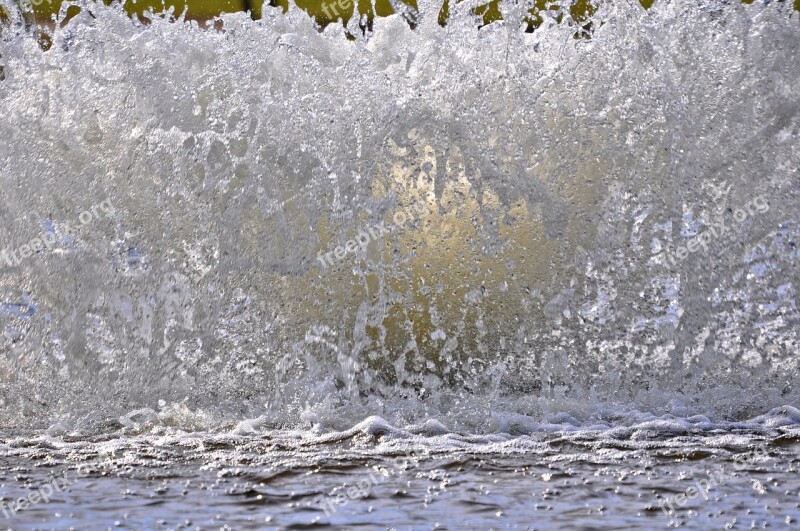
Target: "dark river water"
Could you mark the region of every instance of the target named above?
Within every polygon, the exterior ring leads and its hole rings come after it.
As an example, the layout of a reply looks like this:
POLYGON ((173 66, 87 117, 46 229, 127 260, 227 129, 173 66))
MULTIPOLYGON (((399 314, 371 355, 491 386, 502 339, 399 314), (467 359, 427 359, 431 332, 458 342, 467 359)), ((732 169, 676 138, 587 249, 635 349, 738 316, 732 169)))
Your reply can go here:
POLYGON ((677 527, 696 529, 794 529, 800 518, 800 480, 798 476, 800 437, 800 412, 791 409, 788 415, 778 411, 764 418, 728 426, 712 426, 707 420, 627 419, 625 427, 549 425, 541 431, 522 435, 475 436, 448 432, 439 423, 429 423, 408 433, 373 417, 346 432, 320 434, 309 431, 270 431, 256 435, 187 433, 163 429, 154 434, 75 441, 58 438, 3 438, 0 477, 7 526, 16 529, 609 529, 651 529, 677 527), (44 498, 17 511, 19 498, 38 492, 44 498))

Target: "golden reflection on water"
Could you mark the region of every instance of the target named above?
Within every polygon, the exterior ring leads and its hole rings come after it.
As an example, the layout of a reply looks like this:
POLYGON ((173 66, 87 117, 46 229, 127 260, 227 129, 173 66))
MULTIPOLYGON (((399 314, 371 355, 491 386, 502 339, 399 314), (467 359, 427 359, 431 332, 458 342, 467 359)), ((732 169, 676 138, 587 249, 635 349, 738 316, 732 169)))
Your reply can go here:
MULTIPOLYGON (((274 332, 288 343, 297 339, 293 331, 324 327, 324 341, 305 339, 317 359, 337 359, 351 371, 370 366, 390 379, 402 377, 402 372, 425 372, 425 368, 443 378, 473 358, 489 358, 524 347, 532 321, 542 321, 544 304, 556 293, 546 291, 572 276, 571 260, 564 260, 596 237, 596 231, 580 213, 599 209, 600 168, 606 162, 597 158, 579 172, 566 172, 554 155, 533 160, 537 175, 552 176, 541 185, 548 195, 567 201, 570 212, 557 236, 546 231, 541 197, 534 204, 521 195, 506 202, 477 169, 470 175, 459 147, 451 146, 438 154, 431 141, 413 130, 407 134, 413 150, 388 139, 368 187, 372 201, 389 203, 383 218, 386 227, 393 226, 392 214, 423 201, 431 214, 404 224, 391 233, 370 241, 365 252, 350 253, 325 268, 316 259, 303 272, 287 273, 260 266, 254 267, 268 316, 286 325, 274 332)), ((257 249, 266 236, 271 239, 271 255, 278 249, 285 253, 309 238, 309 230, 319 239, 315 247, 323 254, 343 244, 343 238, 356 240, 358 232, 377 223, 374 214, 357 208, 346 225, 335 216, 321 215, 315 222, 303 208, 304 200, 293 198, 287 181, 286 196, 281 201, 282 223, 253 206, 241 227, 246 249, 257 249)))
MULTIPOLYGON (((437 155, 433 147, 411 132, 408 137, 419 144, 417 160, 410 161, 411 153, 390 140, 386 143, 389 162, 377 172, 370 185, 373 199, 380 200, 393 194, 398 203, 385 214, 386 227, 392 225, 392 214, 424 200, 430 214, 372 242, 361 256, 349 255, 326 270, 317 262, 304 278, 285 279, 289 293, 306 293, 311 285, 315 289, 319 322, 330 322, 330 312, 344 311, 359 316, 353 330, 342 330, 352 341, 352 354, 372 365, 387 365, 405 353, 413 371, 420 364, 445 376, 462 361, 455 352, 468 350, 478 356, 490 355, 498 345, 493 341, 522 326, 524 305, 530 303, 533 287, 546 284, 555 272, 552 259, 557 245, 547 237, 543 223, 523 197, 506 206, 490 185, 480 183, 480 176, 468 176, 459 148, 451 148, 445 155, 445 181, 437 198, 437 155), (354 265, 360 274, 353 275, 354 265)), ((338 244, 327 221, 319 222, 320 249, 332 249, 338 244)), ((355 238, 358 228, 370 225, 366 219, 354 225, 347 237, 355 238)))

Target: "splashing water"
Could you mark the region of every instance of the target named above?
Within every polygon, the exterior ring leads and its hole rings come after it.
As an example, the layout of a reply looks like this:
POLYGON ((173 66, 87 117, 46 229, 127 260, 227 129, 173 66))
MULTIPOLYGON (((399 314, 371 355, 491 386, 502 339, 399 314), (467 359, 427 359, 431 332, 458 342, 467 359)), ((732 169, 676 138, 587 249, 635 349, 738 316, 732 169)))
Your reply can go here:
POLYGON ((223 15, 214 31, 169 15, 132 20, 117 6, 83 3, 61 12, 45 40, 8 0, 0 0, 8 16, 0 32, 0 515, 38 527, 131 528, 336 526, 477 529, 495 527, 612 528, 779 526, 798 522, 797 442, 800 438, 797 301, 800 222, 800 17, 786 2, 725 6, 715 2, 599 3, 589 22, 544 11, 534 33, 526 33, 530 5, 501 3, 502 20, 479 28, 473 2, 449 3, 447 25, 439 26, 440 5, 420 2, 413 29, 400 14, 364 24, 357 10, 344 26, 317 27, 302 10, 268 10, 258 22, 243 14, 223 15), (756 445, 765 451, 739 468, 736 457, 756 445), (712 489, 705 466, 719 464, 712 489), (702 492, 685 508, 678 495, 702 492), (394 467, 412 449, 416 457, 394 467))
POLYGON ((67 24, 57 24, 46 52, 20 23, 7 25, 0 47, 4 78, 0 83, 0 214, 3 230, 0 288, 0 418, 6 426, 95 430, 139 421, 209 430, 259 416, 266 425, 343 429, 373 414, 402 425, 437 418, 450 428, 485 434, 565 411, 582 422, 615 409, 737 420, 798 402, 798 257, 800 78, 798 14, 785 4, 727 6, 657 2, 649 11, 636 4, 599 4, 590 39, 575 39, 575 24, 547 19, 534 33, 524 33, 524 5, 503 6, 504 20, 478 29, 466 3, 451 6, 447 27, 437 25, 437 6, 422 4, 415 30, 399 15, 378 19, 365 35, 355 15, 348 25, 352 41, 334 24, 321 31, 297 8, 253 23, 245 14, 224 15, 222 32, 154 16, 143 26, 117 8, 86 4, 67 24), (419 203, 430 212, 423 218, 410 207, 419 203))

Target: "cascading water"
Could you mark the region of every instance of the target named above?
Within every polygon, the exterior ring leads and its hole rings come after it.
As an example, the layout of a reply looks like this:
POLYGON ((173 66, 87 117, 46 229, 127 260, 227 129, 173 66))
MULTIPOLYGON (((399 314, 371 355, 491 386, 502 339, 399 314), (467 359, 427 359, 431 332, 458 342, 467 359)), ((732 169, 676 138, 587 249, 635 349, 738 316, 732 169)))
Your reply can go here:
POLYGON ((364 32, 357 12, 347 24, 319 30, 302 10, 268 11, 256 23, 244 14, 224 15, 220 32, 156 15, 141 23, 118 8, 80 2, 81 13, 55 25, 45 52, 12 3, 0 2, 11 15, 0 36, 0 252, 0 423, 16 434, 79 438, 170 431, 252 434, 291 429, 342 434, 368 417, 366 432, 384 434, 413 425, 424 433, 528 435, 590 426, 613 430, 658 418, 676 419, 665 430, 718 429, 746 421, 752 429, 800 422, 798 377, 800 190, 800 16, 786 2, 744 5, 708 2, 599 3, 588 39, 569 17, 541 13, 543 24, 526 34, 527 4, 502 3, 503 20, 479 28, 469 2, 449 5, 449 21, 438 25, 439 4, 421 3, 414 29, 400 14, 377 20, 364 32))

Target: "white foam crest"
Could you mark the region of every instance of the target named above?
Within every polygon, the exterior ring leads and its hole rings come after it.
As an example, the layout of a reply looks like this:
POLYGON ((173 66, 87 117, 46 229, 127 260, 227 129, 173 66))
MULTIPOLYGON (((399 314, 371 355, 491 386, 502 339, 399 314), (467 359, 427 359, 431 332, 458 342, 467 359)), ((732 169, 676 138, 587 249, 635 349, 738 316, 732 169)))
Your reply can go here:
MULTIPOLYGON (((4 78, 0 84, 0 220, 13 259, 0 280, 1 417, 47 427, 63 416, 96 427, 121 424, 136 433, 171 423, 193 429, 263 417, 266 424, 240 423, 238 432, 301 424, 337 432, 376 414, 393 425, 426 426, 422 431, 531 432, 579 425, 609 406, 690 417, 748 419, 775 406, 797 403, 797 178, 800 119, 799 71, 797 15, 785 4, 727 6, 658 2, 647 12, 635 3, 602 3, 594 17, 592 39, 576 39, 576 24, 549 20, 530 35, 521 31, 522 10, 506 5, 505 20, 480 28, 463 5, 441 29, 434 4, 420 3, 420 23, 413 31, 400 15, 375 20, 373 31, 348 39, 334 24, 321 31, 297 8, 253 22, 244 14, 224 15, 222 32, 154 16, 147 25, 131 20, 117 7, 82 4, 82 12, 52 34, 52 47, 44 52, 19 20, 0 40, 4 78), (394 230, 322 268, 318 259, 383 221, 394 230), (394 214, 422 201, 431 214, 393 225, 394 214), (80 216, 108 200, 115 212, 83 224, 80 216), (54 244, 29 255, 21 249, 50 234, 54 244), (698 241, 722 220, 730 227, 726 235, 698 241), (167 415, 156 404, 184 404, 167 415), (547 421, 561 412, 581 421, 547 421)), ((647 430, 695 429, 666 421, 647 430)))

